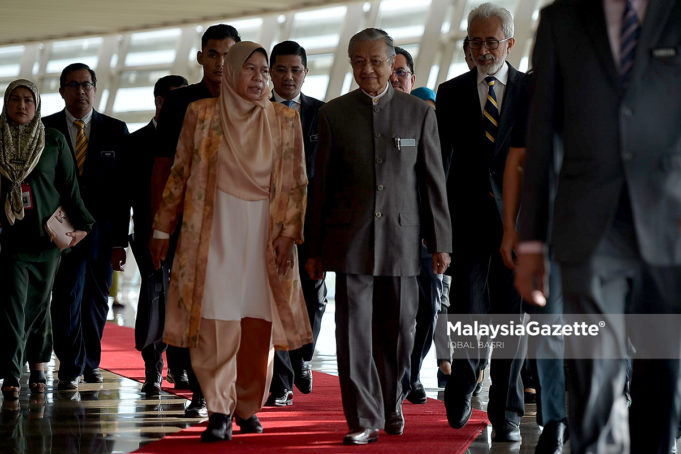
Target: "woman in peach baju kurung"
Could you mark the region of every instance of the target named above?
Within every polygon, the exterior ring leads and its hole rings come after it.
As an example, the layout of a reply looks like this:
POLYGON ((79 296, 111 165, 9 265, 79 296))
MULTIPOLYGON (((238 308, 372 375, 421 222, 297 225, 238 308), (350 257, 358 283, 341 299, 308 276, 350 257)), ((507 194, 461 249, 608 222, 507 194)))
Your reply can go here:
POLYGON ((266 398, 272 371, 273 348, 294 349, 313 341, 300 284, 295 243, 301 244, 305 211, 307 182, 300 120, 297 112, 270 101, 269 76, 266 51, 257 43, 241 42, 233 46, 226 58, 220 96, 194 102, 188 107, 170 176, 165 188, 162 202, 154 221, 154 238, 149 244, 156 263, 165 256, 168 245, 167 234, 173 232, 182 213, 182 223, 177 255, 174 261, 167 307, 164 341, 172 345, 190 348, 191 361, 207 403, 210 424, 200 437, 206 442, 231 439, 233 415, 242 433, 260 433, 263 429, 256 415, 266 398))

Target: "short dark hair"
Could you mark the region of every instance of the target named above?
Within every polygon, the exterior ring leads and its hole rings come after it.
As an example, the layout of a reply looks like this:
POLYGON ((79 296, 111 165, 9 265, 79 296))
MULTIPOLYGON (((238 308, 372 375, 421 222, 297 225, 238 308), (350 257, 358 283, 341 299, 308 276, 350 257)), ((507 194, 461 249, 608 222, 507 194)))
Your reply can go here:
POLYGON ((222 40, 230 38, 236 42, 240 42, 241 38, 237 30, 233 26, 225 24, 219 24, 208 27, 202 36, 201 41, 201 48, 203 49, 207 44, 208 40, 222 40))
POLYGON ((182 76, 178 75, 170 75, 160 78, 155 84, 153 93, 155 97, 160 96, 165 98, 172 88, 184 86, 188 85, 187 79, 182 76))
POLYGON ((408 67, 412 74, 414 74, 414 62, 412 57, 410 53, 403 48, 396 46, 395 47, 395 54, 398 55, 403 55, 405 58, 407 62, 408 67))
POLYGON ((60 76, 60 88, 64 88, 66 81, 68 75, 72 72, 80 70, 88 70, 91 76, 92 82, 96 87, 97 80, 95 73, 89 66, 83 63, 73 63, 64 68, 60 76))
POLYGON ((470 38, 467 36, 465 36, 462 45, 464 53, 466 53, 469 47, 470 43, 470 38))
POLYGON ((296 42, 294 41, 283 41, 283 42, 276 44, 273 48, 270 55, 270 66, 273 67, 275 63, 277 56, 282 55, 295 55, 300 56, 304 67, 307 68, 307 58, 305 49, 296 42))

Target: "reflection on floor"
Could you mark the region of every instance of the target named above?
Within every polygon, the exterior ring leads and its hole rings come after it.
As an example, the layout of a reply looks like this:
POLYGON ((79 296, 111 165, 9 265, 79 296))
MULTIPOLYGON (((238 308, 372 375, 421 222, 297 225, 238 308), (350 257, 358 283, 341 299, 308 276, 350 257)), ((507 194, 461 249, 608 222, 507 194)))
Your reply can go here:
MULTIPOLYGON (((133 451, 145 444, 180 430, 201 420, 184 418, 185 399, 166 393, 155 399, 148 399, 140 392, 141 384, 104 371, 104 384, 81 384, 78 392, 57 392, 56 387, 56 372, 59 363, 53 360, 48 369, 48 391, 42 395, 30 395, 27 384, 28 372, 22 378, 22 391, 18 402, 3 401, 0 416, 0 453, 47 454, 125 453, 133 451)), ((521 423, 522 443, 492 443, 490 426, 472 444, 466 454, 509 453, 533 454, 540 431, 536 423, 536 404, 526 404, 526 413, 521 423)), ((330 276, 330 297, 312 365, 313 369, 336 375, 334 308, 333 299, 333 276, 330 276)), ((111 310, 109 316, 110 323, 133 327, 137 303, 137 291, 139 280, 133 260, 129 260, 128 269, 121 279, 121 287, 118 297, 123 306, 111 310)), ((421 379, 429 397, 442 400, 442 390, 437 388, 435 355, 432 347, 422 369, 421 379)), ((472 401, 475 407, 485 411, 490 381, 486 378, 483 393, 472 401)), ((564 452, 569 453, 569 443, 564 452)), ((404 405, 414 405, 406 401, 404 405)))

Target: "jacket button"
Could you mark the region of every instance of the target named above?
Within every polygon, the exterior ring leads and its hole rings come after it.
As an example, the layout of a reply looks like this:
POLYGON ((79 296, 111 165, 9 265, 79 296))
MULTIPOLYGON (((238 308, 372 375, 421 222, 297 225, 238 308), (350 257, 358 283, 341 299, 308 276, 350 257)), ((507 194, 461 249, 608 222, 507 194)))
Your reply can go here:
POLYGON ((380 158, 379 158, 377 159, 376 160, 377 164, 382 164, 383 162, 384 161, 380 158))
POLYGON ((379 211, 378 210, 375 214, 376 219, 377 218, 381 218, 382 217, 382 213, 379 211))
POLYGON ((377 187, 378 192, 379 191, 382 191, 384 188, 385 187, 381 184, 380 183, 377 187))

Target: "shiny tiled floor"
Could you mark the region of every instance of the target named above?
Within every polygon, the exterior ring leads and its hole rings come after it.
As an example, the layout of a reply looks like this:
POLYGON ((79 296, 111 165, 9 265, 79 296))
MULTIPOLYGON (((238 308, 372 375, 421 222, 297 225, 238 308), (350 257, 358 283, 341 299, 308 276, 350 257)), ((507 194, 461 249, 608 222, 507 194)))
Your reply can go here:
MULTIPOLYGON (((48 370, 48 391, 43 395, 29 395, 27 388, 27 374, 23 377, 22 392, 18 402, 3 402, 0 413, 0 453, 44 454, 128 453, 147 443, 187 427, 199 420, 185 418, 183 410, 185 399, 166 393, 155 399, 146 399, 141 392, 139 383, 105 371, 103 384, 81 384, 79 392, 58 392, 52 382, 59 363, 53 360, 48 370)), ((509 453, 533 454, 540 431, 535 422, 536 408, 535 404, 526 404, 526 414, 521 423, 522 443, 492 443, 490 426, 472 444, 466 454, 509 453)), ((336 374, 333 280, 331 275, 329 302, 312 366, 315 370, 336 374)), ((134 260, 130 260, 127 271, 122 275, 119 299, 125 306, 109 311, 110 322, 134 327, 138 281, 134 260)), ((442 399, 442 390, 437 388, 436 363, 432 348, 422 368, 422 380, 429 397, 442 399)), ((481 398, 474 398, 474 406, 482 410, 486 408, 489 382, 487 378, 481 398)), ((569 443, 564 452, 569 452, 569 443)))

